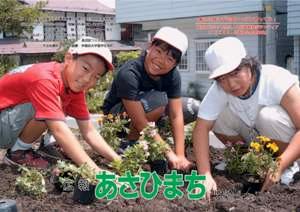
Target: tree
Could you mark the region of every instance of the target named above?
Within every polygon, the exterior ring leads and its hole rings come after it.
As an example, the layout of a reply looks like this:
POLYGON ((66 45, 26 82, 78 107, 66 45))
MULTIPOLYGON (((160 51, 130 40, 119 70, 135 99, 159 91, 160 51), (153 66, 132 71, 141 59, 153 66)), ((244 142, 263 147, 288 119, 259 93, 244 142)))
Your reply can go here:
POLYGON ((131 51, 127 52, 120 52, 116 55, 117 61, 117 67, 120 67, 125 63, 130 60, 135 59, 139 57, 141 53, 140 51, 131 51))
POLYGON ((35 4, 31 6, 25 5, 21 3, 16 0, 1 0, 0 3, 0 31, 14 35, 12 36, 20 37, 20 35, 24 32, 30 33, 32 32, 34 23, 38 22, 43 17, 44 17, 43 13, 41 9, 46 3, 47 2, 40 1, 35 4))

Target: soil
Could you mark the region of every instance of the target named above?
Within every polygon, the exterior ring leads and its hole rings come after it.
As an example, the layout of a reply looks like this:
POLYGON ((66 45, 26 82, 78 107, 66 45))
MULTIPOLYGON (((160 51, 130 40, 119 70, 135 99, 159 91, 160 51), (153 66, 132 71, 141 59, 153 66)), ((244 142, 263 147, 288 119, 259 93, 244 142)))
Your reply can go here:
MULTIPOLYGON (((49 178, 46 178, 47 194, 43 199, 36 199, 30 196, 26 196, 16 191, 15 186, 15 180, 19 175, 17 169, 0 163, 0 199, 12 199, 16 200, 19 211, 74 211, 144 211, 204 211, 293 211, 300 211, 300 175, 296 176, 295 182, 289 187, 282 185, 276 185, 268 192, 259 192, 254 194, 248 193, 241 193, 242 188, 242 184, 229 177, 225 173, 214 171, 215 179, 218 185, 218 192, 212 198, 210 203, 200 200, 196 201, 188 200, 186 193, 186 187, 182 188, 185 194, 182 198, 169 201, 163 195, 163 189, 160 189, 159 193, 154 199, 149 201, 141 198, 133 200, 125 200, 119 196, 110 202, 104 199, 96 200, 93 204, 87 205, 82 205, 73 201, 72 196, 73 192, 58 192, 49 181, 49 178)), ((216 149, 212 149, 212 163, 215 164, 222 160, 222 150, 216 149)), ((91 152, 89 152, 99 165, 108 163, 91 152)), ((190 148, 189 153, 190 159, 194 159, 190 148)))

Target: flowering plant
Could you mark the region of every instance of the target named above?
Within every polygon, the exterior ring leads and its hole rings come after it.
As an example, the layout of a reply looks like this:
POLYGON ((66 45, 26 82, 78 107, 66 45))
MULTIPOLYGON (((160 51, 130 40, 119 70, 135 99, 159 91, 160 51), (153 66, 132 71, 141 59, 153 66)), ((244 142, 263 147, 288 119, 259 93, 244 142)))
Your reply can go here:
POLYGON ((154 141, 153 137, 154 137, 157 132, 155 127, 153 124, 149 124, 141 133, 141 136, 138 142, 134 145, 126 149, 122 158, 122 160, 114 160, 111 164, 112 167, 117 170, 120 175, 122 175, 128 170, 135 174, 137 174, 141 170, 143 165, 148 161, 152 161, 156 160, 163 159, 165 153, 169 147, 164 141, 154 141))
POLYGON ((16 185, 19 190, 23 193, 29 195, 35 196, 36 197, 41 198, 47 193, 46 188, 46 186, 43 174, 37 170, 35 169, 30 169, 25 167, 21 167, 21 176, 17 177, 16 180, 16 185))
POLYGON ((130 121, 128 118, 126 113, 124 112, 123 114, 119 115, 115 115, 115 116, 111 114, 101 116, 98 120, 98 123, 100 127, 100 133, 107 143, 115 150, 119 148, 121 140, 120 135, 120 134, 124 133, 127 134, 129 130, 127 127, 130 121))
POLYGON ((255 140, 251 141, 249 147, 245 147, 245 145, 241 144, 236 144, 226 149, 224 154, 226 163, 226 168, 229 173, 239 175, 246 174, 255 175, 258 179, 263 180, 269 170, 275 172, 277 168, 277 161, 276 157, 279 150, 277 144, 267 137, 263 136, 257 136, 255 140))
POLYGON ((165 158, 165 154, 168 149, 170 148, 168 144, 163 140, 159 140, 159 141, 154 140, 154 136, 157 134, 157 130, 154 122, 152 122, 141 132, 141 136, 140 140, 141 140, 147 143, 149 147, 149 160, 152 161, 157 160, 161 160, 165 158))

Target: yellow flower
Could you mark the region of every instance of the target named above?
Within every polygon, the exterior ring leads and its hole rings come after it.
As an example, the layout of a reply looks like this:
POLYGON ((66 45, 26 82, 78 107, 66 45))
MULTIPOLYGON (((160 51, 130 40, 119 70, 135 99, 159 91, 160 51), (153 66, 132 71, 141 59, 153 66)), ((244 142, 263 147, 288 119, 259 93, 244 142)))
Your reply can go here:
POLYGON ((260 142, 264 144, 265 144, 271 141, 271 139, 265 136, 257 136, 257 140, 258 138, 260 142))
POLYGON ((271 143, 268 143, 266 147, 270 149, 273 153, 276 153, 279 149, 279 148, 275 142, 271 143))
POLYGON ((257 142, 252 141, 250 144, 250 147, 256 151, 259 152, 261 148, 261 144, 260 144, 257 142))
POLYGON ((98 114, 100 115, 98 119, 97 118, 97 122, 101 127, 103 124, 103 120, 104 122, 103 118, 103 114, 98 114))
POLYGON ((112 114, 108 114, 107 117, 108 119, 112 121, 114 117, 112 114))

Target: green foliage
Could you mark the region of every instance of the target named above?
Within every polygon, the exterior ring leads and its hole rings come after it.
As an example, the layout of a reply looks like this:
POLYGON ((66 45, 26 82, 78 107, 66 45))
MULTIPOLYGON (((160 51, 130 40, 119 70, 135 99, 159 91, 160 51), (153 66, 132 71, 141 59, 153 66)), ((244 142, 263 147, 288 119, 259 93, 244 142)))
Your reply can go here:
POLYGON ((172 144, 174 143, 173 138, 171 123, 170 122, 169 117, 165 117, 167 116, 163 117, 158 121, 158 125, 157 123, 159 133, 163 140, 165 140, 168 144, 172 144))
POLYGON ((92 113, 97 113, 101 112, 101 107, 103 104, 105 97, 105 95, 111 84, 113 79, 113 74, 112 72, 108 72, 107 74, 100 79, 95 87, 90 89, 89 90, 86 95, 87 102, 89 111, 92 113))
POLYGON ((94 170, 89 166, 86 163, 81 165, 82 166, 78 167, 75 165, 69 162, 63 161, 58 161, 57 163, 57 167, 59 175, 59 182, 62 184, 66 183, 71 184, 69 183, 73 184, 74 183, 76 178, 79 177, 83 178, 90 182, 90 183, 95 184, 97 183, 96 174, 94 170))
POLYGON ((256 176, 263 180, 265 177, 268 171, 276 172, 277 166, 277 161, 275 156, 279 149, 277 145, 268 138, 264 136, 258 136, 255 140, 251 142, 249 147, 247 148, 243 145, 237 144, 226 149, 224 154, 226 163, 226 168, 228 172, 235 175, 248 174, 256 176))
POLYGON ((185 138, 185 143, 186 147, 190 146, 191 147, 193 146, 192 137, 193 131, 195 127, 196 122, 192 122, 192 123, 187 124, 189 125, 184 126, 185 138))
POLYGON ((10 33, 14 36, 18 37, 24 32, 30 33, 32 32, 34 23, 38 21, 36 20, 42 21, 42 18, 45 17, 41 9, 45 4, 45 2, 39 2, 32 6, 24 5, 19 2, 20 1, 14 0, 1 0, 0 3, 0 31, 7 32, 5 33, 10 33))
POLYGON ((148 156, 145 151, 144 146, 142 143, 138 143, 138 144, 126 149, 124 153, 123 158, 122 160, 116 160, 112 161, 111 165, 120 175, 124 175, 126 171, 130 171, 132 174, 136 174, 142 169, 142 165, 146 163, 147 162, 147 158, 148 156))
POLYGON ((111 166, 116 169, 119 174, 122 175, 127 171, 131 171, 131 173, 136 174, 141 170, 143 165, 149 161, 159 160, 160 159, 164 159, 165 152, 170 148, 163 140, 159 141, 154 141, 153 137, 156 133, 155 126, 150 125, 144 129, 141 133, 141 137, 138 142, 134 145, 126 149, 123 156, 122 160, 116 160, 111 163, 111 166))
POLYGON ((15 62, 7 56, 5 55, 0 55, 0 77, 8 71, 16 66, 15 62))
POLYGON ((19 190, 23 193, 27 195, 29 195, 37 197, 41 197, 45 194, 47 193, 45 185, 45 181, 43 175, 38 171, 34 169, 29 169, 25 167, 21 167, 21 176, 17 177, 16 181, 16 185, 19 190))
POLYGON ((87 180, 90 183, 94 185, 96 185, 98 181, 97 181, 96 177, 96 173, 94 169, 93 169, 85 163, 86 164, 81 165, 78 169, 77 172, 80 177, 87 180))
POLYGON ((76 177, 78 174, 78 169, 74 164, 64 161, 59 160, 58 162, 57 160, 57 167, 59 174, 58 180, 62 185, 66 184, 73 185, 75 182, 76 177))
POLYGON ((247 169, 244 164, 243 164, 241 159, 243 155, 247 152, 248 152, 248 147, 243 144, 240 144, 238 143, 234 145, 230 147, 229 147, 225 150, 224 155, 226 163, 226 168, 230 174, 240 175, 241 174, 245 173, 247 169))
POLYGON ((121 52, 116 55, 117 61, 117 67, 119 67, 123 65, 125 63, 130 60, 135 59, 139 57, 141 53, 140 51, 130 51, 128 52, 121 52))
POLYGON ((51 59, 52 60, 56 61, 61 63, 64 62, 64 57, 66 53, 70 47, 74 42, 75 41, 69 40, 65 40, 60 42, 60 46, 62 47, 62 50, 58 52, 55 53, 51 59))
POLYGON ((115 151, 119 148, 121 140, 122 139, 118 137, 118 134, 124 132, 127 134, 129 130, 126 126, 129 124, 129 121, 126 114, 118 115, 114 116, 111 114, 107 114, 109 115, 105 115, 98 120, 98 122, 100 126, 100 133, 105 140, 115 151))
POLYGON ((154 140, 154 135, 157 133, 154 125, 148 125, 141 133, 142 136, 141 136, 140 140, 144 141, 148 144, 149 148, 149 159, 150 161, 161 160, 165 158, 164 156, 166 152, 169 148, 169 146, 164 140, 160 140, 158 141, 154 140))

